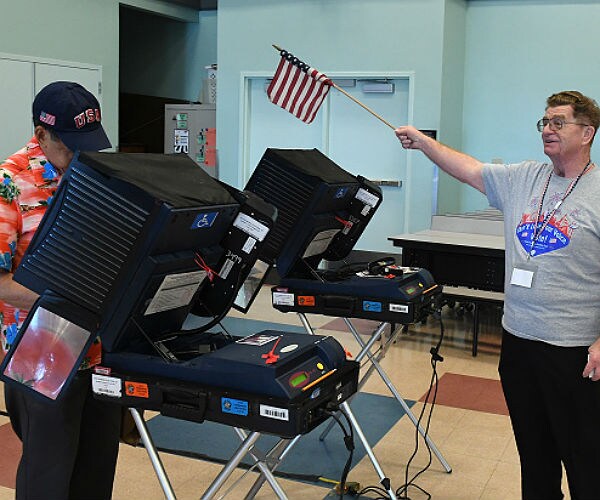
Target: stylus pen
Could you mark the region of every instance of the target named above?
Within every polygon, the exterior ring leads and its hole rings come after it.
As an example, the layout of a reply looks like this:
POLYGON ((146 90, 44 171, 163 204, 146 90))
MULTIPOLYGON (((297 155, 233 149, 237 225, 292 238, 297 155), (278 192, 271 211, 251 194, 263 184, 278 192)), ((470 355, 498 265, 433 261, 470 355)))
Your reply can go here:
POLYGON ((337 369, 333 369, 328 372, 324 374, 320 377, 306 386, 302 388, 302 391, 305 391, 319 383, 321 381, 330 376, 335 372, 337 371, 337 369))

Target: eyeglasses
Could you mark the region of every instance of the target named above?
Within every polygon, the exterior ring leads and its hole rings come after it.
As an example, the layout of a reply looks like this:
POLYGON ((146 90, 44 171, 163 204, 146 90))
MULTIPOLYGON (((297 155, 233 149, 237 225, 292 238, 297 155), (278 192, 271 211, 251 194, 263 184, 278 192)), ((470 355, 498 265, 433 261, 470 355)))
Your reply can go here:
POLYGON ((573 124, 583 126, 589 126, 589 124, 580 123, 576 122, 570 122, 566 121, 561 118, 557 117, 549 118, 544 117, 537 122, 537 131, 542 132, 545 126, 549 124, 550 130, 555 131, 555 132, 562 129, 564 125, 569 124, 573 124))

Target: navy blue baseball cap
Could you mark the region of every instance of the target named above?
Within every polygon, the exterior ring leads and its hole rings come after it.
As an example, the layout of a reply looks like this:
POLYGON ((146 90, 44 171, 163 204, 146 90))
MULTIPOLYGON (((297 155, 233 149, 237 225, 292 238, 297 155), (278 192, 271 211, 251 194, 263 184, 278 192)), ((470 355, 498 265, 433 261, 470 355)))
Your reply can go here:
POLYGON ((93 95, 78 83, 65 81, 58 81, 45 86, 35 97, 32 108, 34 120, 39 120, 45 128, 53 131, 71 151, 97 151, 110 148, 111 144, 101 124, 101 114, 99 102, 93 95))

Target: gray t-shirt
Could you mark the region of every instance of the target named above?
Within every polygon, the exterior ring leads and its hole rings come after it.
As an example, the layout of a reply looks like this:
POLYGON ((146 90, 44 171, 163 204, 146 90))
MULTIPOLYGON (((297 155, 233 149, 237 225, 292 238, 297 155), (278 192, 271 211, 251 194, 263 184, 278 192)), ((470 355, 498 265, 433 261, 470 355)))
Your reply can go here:
MULTIPOLYGON (((518 337, 543 341, 554 345, 570 347, 591 345, 600 335, 600 167, 595 167, 584 175, 551 218, 534 246, 535 255, 527 260, 540 201, 553 166, 532 161, 517 164, 506 165, 484 164, 483 176, 487 197, 491 205, 501 210, 504 216, 506 250, 505 267, 505 297, 503 327, 518 337), (514 267, 535 271, 531 288, 510 284, 514 267)), ((545 218, 562 198, 574 180, 553 174, 544 197, 541 219, 545 218)))

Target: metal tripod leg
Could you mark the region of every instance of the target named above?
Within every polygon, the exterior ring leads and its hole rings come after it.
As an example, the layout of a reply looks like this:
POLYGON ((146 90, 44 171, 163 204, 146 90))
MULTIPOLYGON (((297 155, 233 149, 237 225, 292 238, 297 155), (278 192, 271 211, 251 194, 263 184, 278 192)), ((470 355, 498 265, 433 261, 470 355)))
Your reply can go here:
MULTIPOLYGON (((365 344, 360 335, 348 318, 344 318, 344 320, 357 341, 363 348, 362 352, 367 348, 367 355, 370 361, 377 371, 384 382, 402 407, 409 418, 417 428, 419 432, 423 437, 432 451, 436 456, 448 474, 452 469, 429 436, 425 432, 414 415, 381 366, 378 361, 371 353, 369 343, 365 344)), ((379 330, 375 333, 376 336, 379 330)))
POLYGON ((205 500, 212 499, 225 482, 231 475, 246 454, 250 453, 257 462, 262 474, 273 489, 275 493, 280 500, 287 500, 287 496, 278 483, 267 465, 261 460, 250 452, 260 436, 260 432, 252 432, 247 435, 231 458, 200 499, 205 500))
MULTIPOLYGON (((270 471, 274 472, 278 466, 295 444, 300 439, 301 435, 297 435, 292 439, 280 439, 265 455, 264 460, 267 465, 271 462, 270 471)), ((265 475, 261 474, 257 479, 244 498, 248 500, 254 498, 267 479, 265 475)), ((246 434, 240 429, 236 429, 236 431, 241 438, 246 434)))
POLYGON ((129 408, 129 409, 150 459, 164 493, 167 500, 175 500, 176 498, 173 489, 167 476, 166 472, 149 433, 145 422, 138 410, 134 408, 129 408))
POLYGON ((304 327, 309 335, 316 335, 304 313, 297 313, 304 327))
MULTIPOLYGON (((386 323, 382 323, 371 336, 366 346, 362 339, 360 339, 361 347, 362 348, 355 359, 359 362, 367 355, 371 355, 371 348, 375 342, 377 342, 383 333, 386 323)), ((335 422, 331 421, 327 425, 319 437, 319 441, 324 441, 327 436, 335 424, 335 422)), ((365 375, 360 381, 359 389, 364 385, 368 377, 373 370, 372 364, 365 375)), ((355 397, 353 395, 349 402, 355 397)))
MULTIPOLYGON (((380 350, 379 354, 375 358, 378 363, 384 358, 390 345, 394 343, 397 338, 402 331, 399 327, 398 329, 393 330, 388 340, 384 342, 384 344, 380 350)), ((371 362, 366 372, 359 381, 358 388, 359 392, 368 380, 372 373, 375 369, 375 365, 371 362)))

